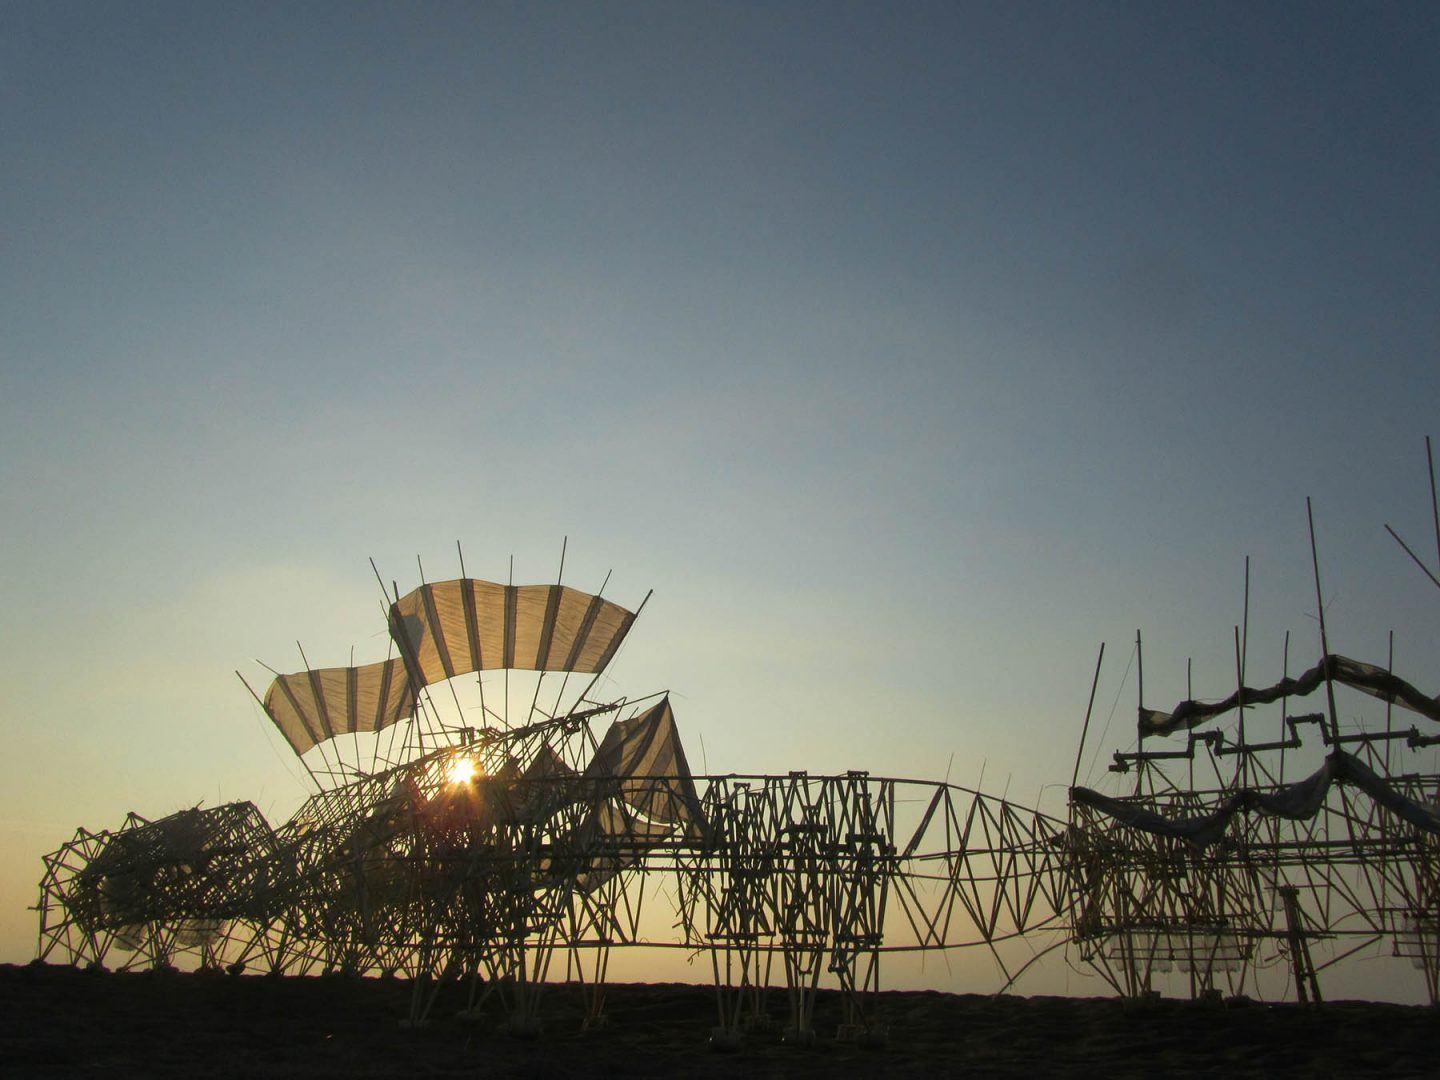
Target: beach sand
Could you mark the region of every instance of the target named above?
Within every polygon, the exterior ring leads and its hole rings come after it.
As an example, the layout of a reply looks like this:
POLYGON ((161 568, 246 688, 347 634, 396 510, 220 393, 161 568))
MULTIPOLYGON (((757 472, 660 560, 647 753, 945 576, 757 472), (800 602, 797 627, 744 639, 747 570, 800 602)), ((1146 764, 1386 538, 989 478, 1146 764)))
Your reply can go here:
POLYGON ((463 991, 440 997, 426 1029, 401 1030, 410 988, 403 980, 176 973, 110 973, 34 964, 0 966, 0 1075, 7 1077, 115 1076, 606 1077, 950 1076, 1051 1078, 1058 1076, 1440 1076, 1440 1011, 1425 1007, 1338 1001, 1319 1007, 1164 1000, 1136 1004, 1109 999, 995 997, 895 991, 882 994, 878 1009, 889 1034, 886 1046, 869 1048, 833 1039, 841 1010, 834 994, 821 995, 816 1014, 817 1042, 808 1048, 786 1044, 777 1033, 785 1008, 783 989, 768 996, 777 1032, 752 1034, 732 1053, 707 1049, 716 1014, 713 988, 703 986, 624 984, 609 988, 606 1027, 582 1033, 579 991, 563 985, 548 987, 542 1007, 543 1034, 532 1041, 505 1035, 498 1014, 470 1024, 457 1019, 463 991))

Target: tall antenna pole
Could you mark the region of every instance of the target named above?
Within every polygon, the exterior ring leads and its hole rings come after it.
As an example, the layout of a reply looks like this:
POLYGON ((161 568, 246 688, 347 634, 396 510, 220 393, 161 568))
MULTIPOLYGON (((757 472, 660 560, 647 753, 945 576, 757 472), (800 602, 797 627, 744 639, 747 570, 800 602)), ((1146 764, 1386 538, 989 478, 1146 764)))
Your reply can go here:
POLYGON ((1330 724, 1330 733, 1332 744, 1338 753, 1338 724, 1333 689, 1332 670, 1325 620, 1325 613, 1320 578, 1311 499, 1307 496, 1306 501, 1312 559, 1317 598, 1317 603, 1325 678, 1330 724))

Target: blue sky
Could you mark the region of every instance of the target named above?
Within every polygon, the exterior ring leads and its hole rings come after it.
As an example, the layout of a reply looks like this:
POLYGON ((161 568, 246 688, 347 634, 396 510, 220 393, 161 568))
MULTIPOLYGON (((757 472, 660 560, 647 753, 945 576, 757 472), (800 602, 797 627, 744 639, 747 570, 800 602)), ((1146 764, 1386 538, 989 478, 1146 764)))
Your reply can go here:
POLYGON ((407 588, 418 552, 432 578, 452 575, 457 537, 475 575, 548 581, 568 535, 567 581, 630 601, 656 593, 614 672, 618 690, 675 689, 681 730, 717 770, 848 769, 960 780, 1027 793, 1068 781, 1096 647, 1111 643, 1101 705, 1125 731, 1135 689, 1120 678, 1136 627, 1144 628, 1150 705, 1172 704, 1194 655, 1197 691, 1228 692, 1245 555, 1253 556, 1251 671, 1277 676, 1284 630, 1307 665, 1316 653, 1303 496, 1314 495, 1334 644, 1374 660, 1395 628, 1398 668, 1437 692, 1440 599, 1382 531, 1384 521, 1432 553, 1422 436, 1439 434, 1440 18, 1433 7, 1398 5, 89 5, 9 4, 0 21, 0 493, 6 754, 0 761, 0 953, 27 957, 38 857, 82 823, 95 827, 216 798, 251 798, 282 819, 301 796, 232 670, 257 658, 292 667, 297 636, 318 664, 384 654, 369 556, 407 588))

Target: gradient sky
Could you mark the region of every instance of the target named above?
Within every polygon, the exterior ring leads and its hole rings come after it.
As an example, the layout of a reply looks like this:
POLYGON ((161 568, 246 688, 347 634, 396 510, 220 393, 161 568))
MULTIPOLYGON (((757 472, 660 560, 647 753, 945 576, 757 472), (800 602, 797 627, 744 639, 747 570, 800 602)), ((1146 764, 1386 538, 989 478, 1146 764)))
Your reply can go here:
POLYGON ((1111 749, 1133 739, 1134 674, 1121 678, 1137 626, 1145 631, 1148 704, 1173 705, 1192 655, 1198 694, 1233 688, 1232 626, 1242 618, 1243 558, 1252 556, 1250 682, 1278 678, 1282 634, 1293 631, 1292 672, 1318 656, 1303 497, 1314 496, 1333 646, 1381 662, 1393 627, 1398 670, 1432 694, 1440 690, 1440 596, 1382 530, 1389 521, 1435 564, 1422 436, 1440 431, 1440 15, 1433 5, 72 4, 45 2, 0 11, 0 642, 0 961, 32 956, 39 857, 85 826, 243 797, 283 821, 305 792, 233 669, 297 668, 296 637, 318 665, 380 659, 386 642, 368 557, 409 589, 419 553, 432 580, 454 575, 457 537, 472 575, 548 582, 568 535, 567 582, 633 603, 656 591, 613 671, 617 693, 671 687, 692 760, 715 771, 854 768, 975 785, 1062 813, 1097 647, 1110 643, 1095 724, 1111 749))

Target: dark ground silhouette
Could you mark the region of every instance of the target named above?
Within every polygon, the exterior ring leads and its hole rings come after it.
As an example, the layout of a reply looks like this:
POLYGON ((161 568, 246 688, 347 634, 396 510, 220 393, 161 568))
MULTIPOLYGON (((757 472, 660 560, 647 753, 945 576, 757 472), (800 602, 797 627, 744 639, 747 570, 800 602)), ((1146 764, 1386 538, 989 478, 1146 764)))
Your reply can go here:
MULTIPOLYGON (((470 1025, 454 1018, 463 1001, 441 997, 426 1030, 401 1031, 409 985, 397 980, 204 974, 87 972, 66 967, 2 965, 0 969, 0 1075, 7 1077, 116 1076, 300 1076, 733 1077, 862 1075, 1023 1077, 1038 1080, 1059 1076, 1440 1076, 1440 1011, 1425 1007, 1343 1002, 1316 1008, 1248 1003, 1202 1004, 1170 1000, 1134 1005, 1106 999, 992 997, 921 992, 886 992, 880 1006, 891 1037, 882 1050, 832 1040, 841 1012, 834 996, 822 997, 817 1012, 818 1043, 804 1048, 784 1044, 777 1034, 753 1034, 736 1053, 716 1053, 705 1048, 715 1013, 713 990, 704 986, 631 984, 610 989, 607 1027, 581 1033, 579 994, 573 987, 551 987, 543 1006, 544 1034, 530 1042, 497 1031, 499 1016, 470 1025)), ((784 992, 772 992, 770 1003, 777 1021, 784 1016, 784 992)))

